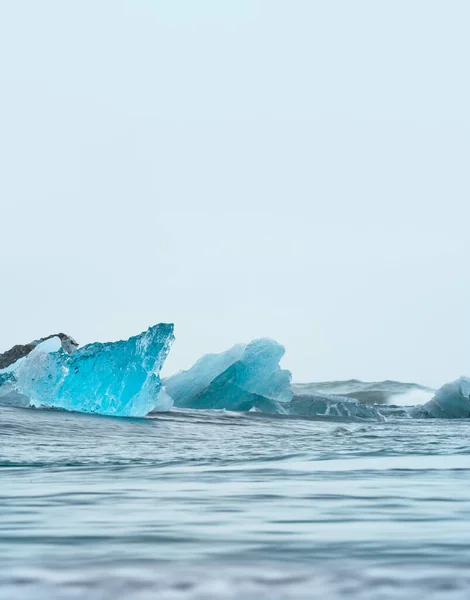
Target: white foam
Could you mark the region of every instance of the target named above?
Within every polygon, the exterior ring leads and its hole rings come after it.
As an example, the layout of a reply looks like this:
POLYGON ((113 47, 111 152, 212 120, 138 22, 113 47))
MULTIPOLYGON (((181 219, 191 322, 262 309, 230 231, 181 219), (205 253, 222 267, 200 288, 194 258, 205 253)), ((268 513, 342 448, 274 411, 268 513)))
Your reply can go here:
POLYGON ((401 394, 396 396, 392 396, 389 400, 389 404, 393 405, 402 406, 415 406, 424 404, 430 400, 434 396, 434 392, 431 390, 413 389, 401 394))

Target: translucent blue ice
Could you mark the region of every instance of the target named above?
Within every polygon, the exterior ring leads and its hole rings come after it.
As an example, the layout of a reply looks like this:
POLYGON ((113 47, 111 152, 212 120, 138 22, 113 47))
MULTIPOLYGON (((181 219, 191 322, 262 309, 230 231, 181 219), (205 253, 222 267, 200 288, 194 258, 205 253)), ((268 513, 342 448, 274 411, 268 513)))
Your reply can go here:
POLYGON ((247 345, 239 344, 220 354, 209 354, 202 357, 189 370, 181 372, 165 380, 165 387, 177 407, 196 409, 223 409, 246 412, 250 411, 311 417, 338 417, 383 420, 382 416, 375 407, 366 405, 354 399, 325 394, 314 394, 293 396, 291 388, 291 375, 289 371, 280 369, 279 363, 285 351, 284 347, 271 339, 258 339, 247 345))
POLYGON ((206 355, 199 359, 191 369, 179 373, 165 380, 166 391, 173 399, 176 406, 190 408, 208 408, 246 411, 255 408, 269 413, 268 407, 276 407, 278 402, 289 402, 292 398, 291 383, 291 372, 280 368, 279 362, 285 352, 284 347, 270 339, 258 339, 247 345, 240 344, 220 354, 206 355))
POLYGON ((0 396, 5 385, 8 395, 29 399, 30 406, 58 408, 73 411, 127 417, 143 417, 153 410, 169 410, 172 401, 162 392, 162 385, 159 374, 174 338, 172 324, 157 324, 144 332, 125 341, 89 344, 69 355, 62 348, 52 352, 39 346, 32 351, 7 373, 0 375, 0 396))
POLYGON ((466 418, 470 417, 470 379, 466 377, 461 377, 455 381, 444 385, 438 390, 430 401, 421 406, 413 407, 412 415, 416 417, 447 418, 466 418))

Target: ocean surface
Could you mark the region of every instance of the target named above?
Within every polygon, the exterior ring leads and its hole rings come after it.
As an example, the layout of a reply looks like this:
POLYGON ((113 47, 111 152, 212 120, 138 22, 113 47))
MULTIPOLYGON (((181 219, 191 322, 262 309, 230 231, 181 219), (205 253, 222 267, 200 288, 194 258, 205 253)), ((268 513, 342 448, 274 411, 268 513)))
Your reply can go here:
POLYGON ((46 410, 0 407, 0 598, 5 600, 96 599, 227 599, 354 598, 376 600, 382 598, 469 598, 470 588, 470 420, 389 419, 385 422, 356 422, 351 420, 294 418, 253 413, 177 410, 140 419, 122 419, 46 410))

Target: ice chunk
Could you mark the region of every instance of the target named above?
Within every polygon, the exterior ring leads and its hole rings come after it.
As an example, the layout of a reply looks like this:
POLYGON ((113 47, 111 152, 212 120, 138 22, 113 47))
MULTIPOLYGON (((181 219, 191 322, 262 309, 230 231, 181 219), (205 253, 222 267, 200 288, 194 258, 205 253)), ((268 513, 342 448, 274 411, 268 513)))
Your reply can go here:
POLYGON ((412 415, 416 417, 445 418, 466 418, 470 417, 470 379, 466 377, 461 377, 455 381, 444 385, 436 392, 434 397, 428 402, 421 406, 413 407, 412 415))
POLYGON ((0 376, 0 396, 4 385, 12 398, 14 394, 28 398, 32 406, 58 408, 73 411, 119 416, 144 417, 152 410, 167 410, 172 401, 163 393, 159 373, 174 339, 172 324, 160 324, 150 327, 147 331, 128 340, 109 343, 93 343, 81 348, 69 356, 62 347, 57 351, 50 352, 39 343, 13 370, 0 376))
POLYGON ((279 362, 285 351, 284 347, 271 339, 258 339, 247 345, 238 345, 219 355, 207 355, 198 360, 191 369, 177 374, 165 380, 166 390, 174 400, 176 406, 190 408, 212 408, 247 411, 253 408, 261 410, 270 406, 275 407, 277 402, 289 402, 293 395, 290 387, 291 375, 289 371, 280 369, 279 362))
POLYGON ((287 407, 289 414, 293 415, 306 416, 337 417, 358 419, 385 420, 383 416, 375 406, 366 404, 352 398, 325 394, 310 394, 308 395, 296 395, 292 400, 287 407))

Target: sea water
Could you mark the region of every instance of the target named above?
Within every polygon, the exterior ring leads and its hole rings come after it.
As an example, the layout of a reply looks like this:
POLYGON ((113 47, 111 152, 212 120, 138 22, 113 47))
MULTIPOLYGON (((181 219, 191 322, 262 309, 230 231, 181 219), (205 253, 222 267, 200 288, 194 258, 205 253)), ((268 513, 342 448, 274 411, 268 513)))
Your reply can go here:
POLYGON ((354 598, 376 600, 382 598, 467 598, 470 591, 470 421, 398 419, 369 423, 344 419, 316 419, 204 410, 175 410, 141 419, 122 419, 56 411, 0 407, 0 598, 5 600, 96 599, 227 599, 354 598))

